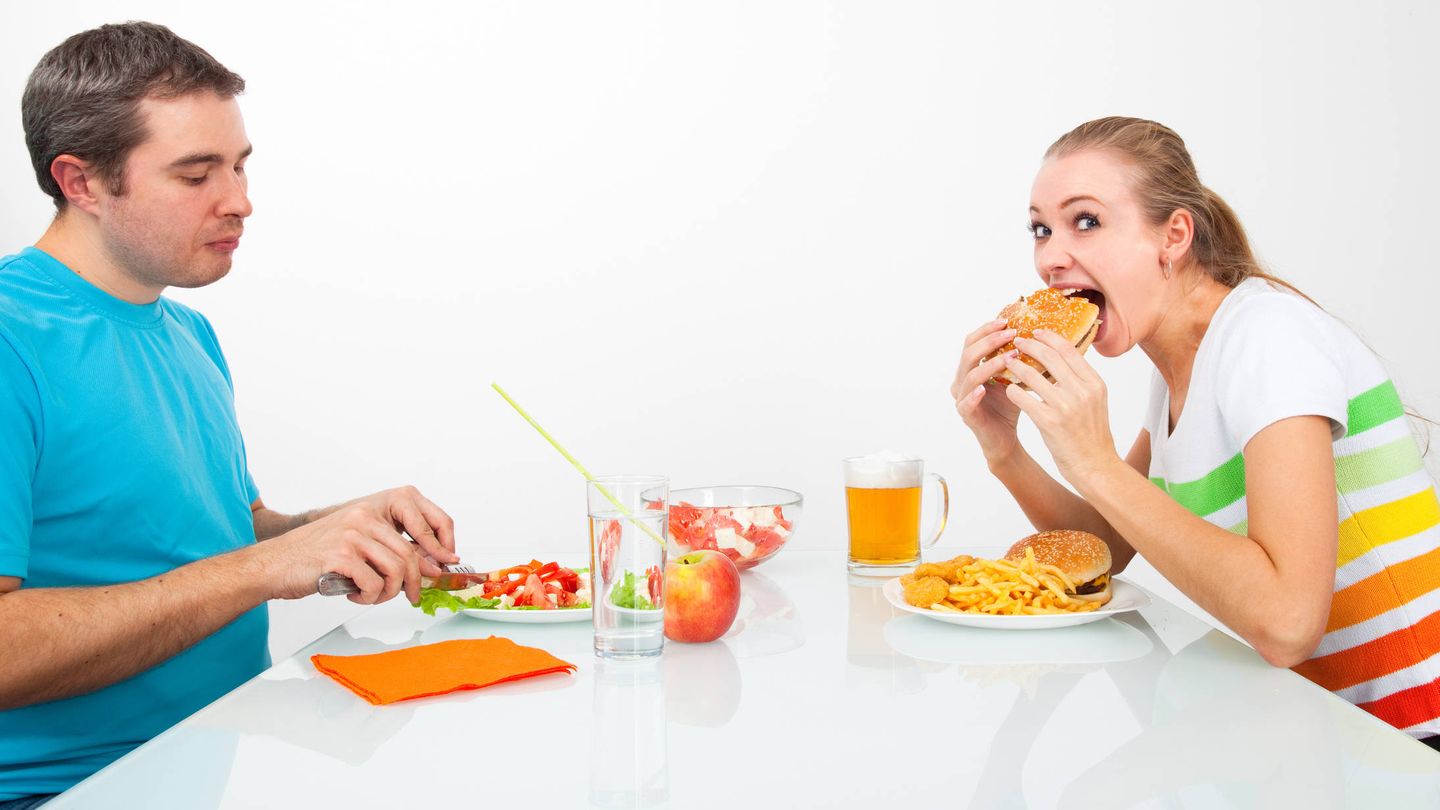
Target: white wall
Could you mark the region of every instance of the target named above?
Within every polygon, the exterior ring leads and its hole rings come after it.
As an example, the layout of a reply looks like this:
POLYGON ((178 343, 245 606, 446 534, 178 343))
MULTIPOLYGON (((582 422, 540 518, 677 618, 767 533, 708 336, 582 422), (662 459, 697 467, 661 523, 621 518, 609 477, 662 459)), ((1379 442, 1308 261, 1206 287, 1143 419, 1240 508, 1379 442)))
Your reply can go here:
MULTIPOLYGON (((668 471, 675 485, 762 481, 803 490, 809 509, 797 546, 841 548, 843 535, 838 457, 888 446, 925 454, 958 490, 948 543, 1008 544, 1025 522, 985 470, 946 393, 964 333, 1036 283, 1024 221, 1030 183, 1044 147, 1077 122, 1112 113, 1158 118, 1185 135, 1205 179, 1240 211, 1264 260, 1347 320, 1387 359, 1411 405, 1440 415, 1434 322, 1440 283, 1433 246, 1437 54, 1440 9, 1428 3, 1088 4, 1038 0, 981 8, 949 3, 567 3, 226 5, 173 2, 30 4, 4 11, 0 50, 0 254, 35 241, 51 210, 32 178, 19 127, 18 99, 34 61, 71 32, 132 17, 166 23, 249 80, 242 104, 256 152, 249 167, 255 211, 231 276, 208 290, 175 293, 213 319, 232 363, 254 473, 270 505, 296 511, 403 482, 417 483, 458 518, 462 551, 583 553, 581 484, 573 473, 486 386, 497 378, 597 471, 668 471)), ((1142 413, 1148 366, 1140 354, 1096 362, 1109 383, 1116 436, 1127 445, 1142 413)), ((277 608, 273 647, 284 654, 353 610, 316 599, 277 608)))

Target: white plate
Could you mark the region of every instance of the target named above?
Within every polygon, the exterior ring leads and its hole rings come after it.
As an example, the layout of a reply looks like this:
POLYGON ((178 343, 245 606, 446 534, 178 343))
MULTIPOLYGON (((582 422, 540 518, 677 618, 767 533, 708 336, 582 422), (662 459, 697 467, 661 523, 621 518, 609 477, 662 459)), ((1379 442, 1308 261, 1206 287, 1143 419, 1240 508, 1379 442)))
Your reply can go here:
POLYGON ((1047 629, 1091 623, 1117 614, 1144 608, 1150 604, 1149 596, 1137 587, 1117 578, 1111 580, 1112 599, 1098 610, 1080 613, 1012 616, 947 612, 915 607, 905 602, 899 577, 886 582, 881 590, 892 605, 906 612, 952 624, 982 628, 1028 630, 1047 629))
POLYGON ((540 624, 590 621, 592 616, 591 607, 547 610, 482 609, 472 608, 462 609, 458 612, 471 616, 497 622, 526 623, 540 624))
POLYGON ((891 618, 884 626, 884 639, 896 652, 921 660, 969 666, 1025 666, 1039 664, 1105 664, 1138 659, 1151 652, 1154 643, 1144 633, 1120 619, 1089 623, 1082 631, 1060 628, 1023 633, 996 633, 981 629, 943 626, 919 616, 904 615, 891 618))
POLYGON ((664 615, 663 609, 656 609, 646 610, 622 607, 617 605, 610 605, 609 608, 612 612, 626 617, 633 621, 637 622, 650 623, 659 621, 663 621, 664 615))

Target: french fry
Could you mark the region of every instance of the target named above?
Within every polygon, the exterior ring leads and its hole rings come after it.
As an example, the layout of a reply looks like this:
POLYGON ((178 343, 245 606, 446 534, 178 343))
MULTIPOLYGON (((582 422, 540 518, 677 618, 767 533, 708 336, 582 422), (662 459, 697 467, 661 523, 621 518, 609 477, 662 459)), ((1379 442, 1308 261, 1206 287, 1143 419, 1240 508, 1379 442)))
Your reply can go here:
MULTIPOLYGON (((946 562, 923 564, 923 575, 941 578, 949 585, 943 600, 931 604, 931 609, 944 612, 996 615, 1043 615, 1094 611, 1099 604, 1073 599, 1065 593, 1074 589, 1074 582, 1055 566, 1037 563, 1032 550, 1027 548, 1025 559, 1018 561, 976 559, 964 554, 946 562)), ((916 580, 918 576, 905 581, 907 585, 916 580)), ((922 574, 922 568, 917 566, 916 574, 922 574)))

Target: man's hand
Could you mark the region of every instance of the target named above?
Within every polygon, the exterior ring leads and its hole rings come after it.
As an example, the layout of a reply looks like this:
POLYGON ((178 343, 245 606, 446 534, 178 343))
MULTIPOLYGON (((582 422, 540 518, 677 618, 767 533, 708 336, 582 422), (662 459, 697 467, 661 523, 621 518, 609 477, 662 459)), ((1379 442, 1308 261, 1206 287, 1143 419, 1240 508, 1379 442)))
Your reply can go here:
POLYGON ((412 603, 419 602, 420 576, 440 574, 438 563, 456 563, 453 519, 411 485, 378 493, 342 505, 329 514, 257 545, 254 550, 261 560, 272 598, 294 599, 314 594, 319 575, 333 571, 353 579, 362 592, 348 596, 357 604, 373 604, 389 600, 403 589, 412 603))

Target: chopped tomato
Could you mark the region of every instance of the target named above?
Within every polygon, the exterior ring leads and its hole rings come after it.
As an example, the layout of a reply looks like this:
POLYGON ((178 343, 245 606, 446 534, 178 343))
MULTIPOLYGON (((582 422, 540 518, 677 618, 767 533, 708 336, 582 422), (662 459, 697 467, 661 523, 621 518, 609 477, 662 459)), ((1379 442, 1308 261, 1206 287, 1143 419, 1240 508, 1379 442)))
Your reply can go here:
POLYGON ((661 607, 661 603, 663 584, 663 575, 659 566, 655 565, 647 568, 647 587, 649 594, 651 603, 657 608, 661 607))
POLYGON ((613 572, 614 558, 619 548, 621 537, 622 528, 618 520, 611 520, 606 523, 599 542, 601 575, 603 581, 607 582, 611 580, 611 576, 613 572))
POLYGON ((568 568, 561 568, 556 573, 554 581, 564 590, 572 593, 578 590, 580 585, 580 578, 579 574, 568 568))
POLYGON ((547 610, 556 608, 547 596, 544 585, 538 576, 532 573, 526 579, 524 583, 524 594, 517 600, 516 605, 527 605, 547 610))

